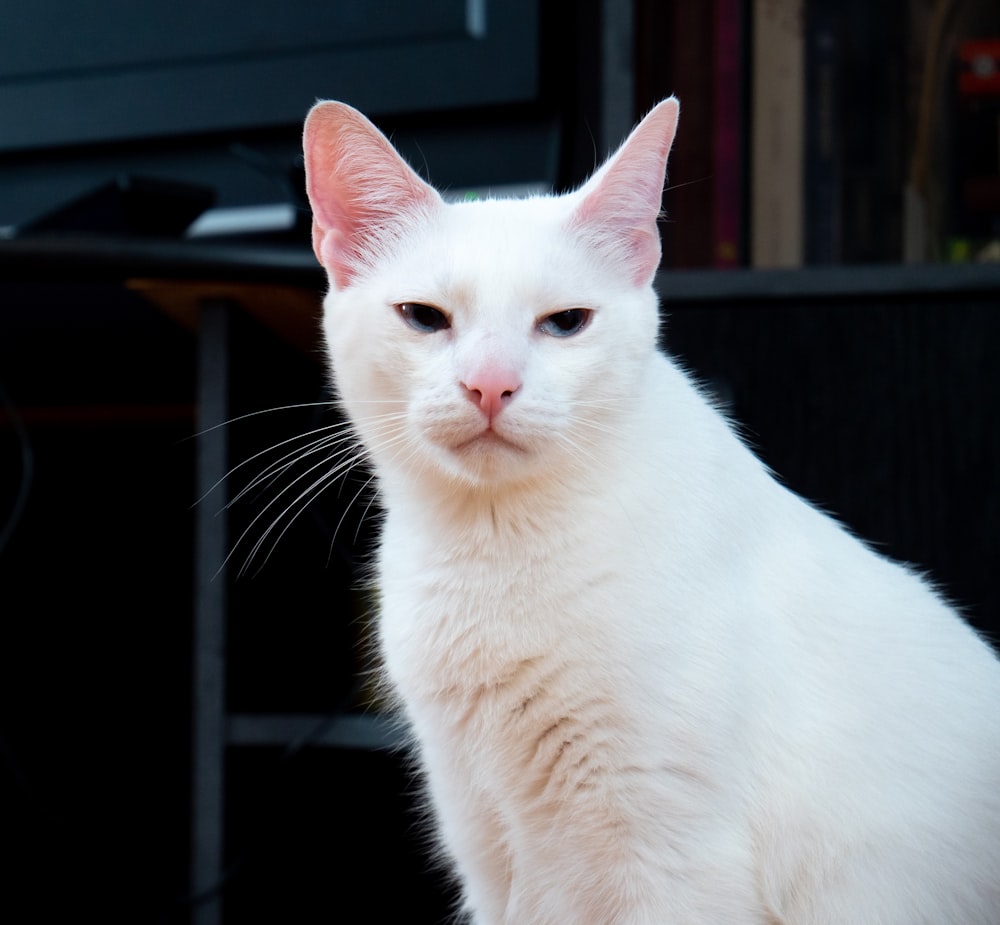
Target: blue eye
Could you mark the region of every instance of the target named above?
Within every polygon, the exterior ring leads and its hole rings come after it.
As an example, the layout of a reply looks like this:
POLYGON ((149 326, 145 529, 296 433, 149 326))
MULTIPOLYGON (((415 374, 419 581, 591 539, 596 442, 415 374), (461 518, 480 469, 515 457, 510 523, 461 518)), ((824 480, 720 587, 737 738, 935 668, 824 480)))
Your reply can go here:
POLYGON ((585 328, 591 319, 593 311, 589 309, 575 308, 556 312, 543 318, 538 324, 538 328, 542 333, 556 337, 567 337, 575 335, 585 328))
POLYGON ((431 333, 450 328, 450 320, 442 311, 432 306, 420 303, 404 303, 396 306, 399 314, 408 325, 415 330, 422 333, 431 333))

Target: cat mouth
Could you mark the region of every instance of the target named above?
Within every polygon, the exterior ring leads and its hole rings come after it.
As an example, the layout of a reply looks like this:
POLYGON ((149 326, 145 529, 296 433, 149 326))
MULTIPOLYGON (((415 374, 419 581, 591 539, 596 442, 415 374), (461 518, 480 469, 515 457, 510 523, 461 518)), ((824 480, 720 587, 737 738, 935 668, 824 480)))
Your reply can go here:
POLYGON ((520 453, 524 453, 524 448, 500 434, 491 427, 487 427, 470 438, 461 442, 453 448, 457 453, 492 451, 496 449, 503 450, 512 450, 520 453))

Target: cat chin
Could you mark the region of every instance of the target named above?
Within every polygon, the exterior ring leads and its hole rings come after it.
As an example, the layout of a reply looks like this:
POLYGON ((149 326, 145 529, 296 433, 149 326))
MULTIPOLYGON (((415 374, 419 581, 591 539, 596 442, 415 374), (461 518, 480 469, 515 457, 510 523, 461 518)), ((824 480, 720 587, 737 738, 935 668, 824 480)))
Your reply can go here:
POLYGON ((435 461, 447 480, 457 482, 467 487, 482 488, 509 485, 531 477, 539 462, 528 448, 492 430, 487 430, 460 442, 445 446, 435 445, 435 461))

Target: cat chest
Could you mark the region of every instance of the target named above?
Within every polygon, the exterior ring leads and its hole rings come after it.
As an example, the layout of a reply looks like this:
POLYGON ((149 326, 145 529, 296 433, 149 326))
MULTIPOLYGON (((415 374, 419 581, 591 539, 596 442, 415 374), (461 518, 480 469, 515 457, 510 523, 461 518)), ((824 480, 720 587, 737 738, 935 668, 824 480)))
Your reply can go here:
POLYGON ((402 699, 425 762, 462 788, 515 796, 525 811, 559 814, 576 799, 602 800, 619 786, 642 790, 669 780, 672 794, 694 799, 720 752, 709 718, 719 709, 712 696, 674 688, 661 671, 666 664, 653 640, 641 644, 615 624, 614 613, 593 611, 594 595, 575 595, 567 590, 556 598, 540 593, 532 597, 536 608, 527 612, 516 605, 526 603, 508 586, 508 594, 483 599, 431 593, 416 610, 395 612, 390 599, 384 616, 383 639, 387 670, 402 699), (471 774, 467 781, 451 775, 471 774))
POLYGON ((529 601, 509 586, 506 593, 481 597, 474 595, 430 594, 412 612, 396 612, 388 603, 382 630, 387 671, 403 699, 418 739, 431 754, 453 756, 449 761, 478 767, 477 775, 513 775, 510 781, 494 781, 498 789, 528 789, 536 797, 574 786, 612 760, 601 753, 613 739, 621 749, 626 726, 633 721, 623 705, 637 696, 628 689, 628 673, 621 649, 613 639, 601 642, 590 628, 571 630, 564 610, 546 595, 534 595, 529 601))
POLYGON ((485 703, 482 692, 513 690, 538 682, 537 673, 551 675, 555 662, 564 662, 593 675, 603 663, 613 659, 623 633, 609 630, 620 619, 614 608, 622 602, 611 573, 584 580, 551 561, 523 556, 518 564, 471 557, 448 562, 427 561, 421 569, 408 562, 382 561, 380 632, 386 667, 404 696, 417 699, 445 697, 464 689, 473 703, 485 703))

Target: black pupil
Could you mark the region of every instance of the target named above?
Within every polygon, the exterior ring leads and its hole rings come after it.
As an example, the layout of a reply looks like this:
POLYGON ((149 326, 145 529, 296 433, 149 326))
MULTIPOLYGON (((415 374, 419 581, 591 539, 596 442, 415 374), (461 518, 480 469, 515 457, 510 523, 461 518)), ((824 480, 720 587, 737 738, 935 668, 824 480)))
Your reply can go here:
POLYGON ((445 326, 445 320, 443 314, 437 309, 431 306, 415 303, 408 305, 408 314, 414 324, 421 328, 429 330, 437 330, 445 326))
POLYGON ((579 327, 582 323, 582 312, 577 309, 571 309, 550 316, 551 321, 558 330, 565 332, 570 332, 579 327))

